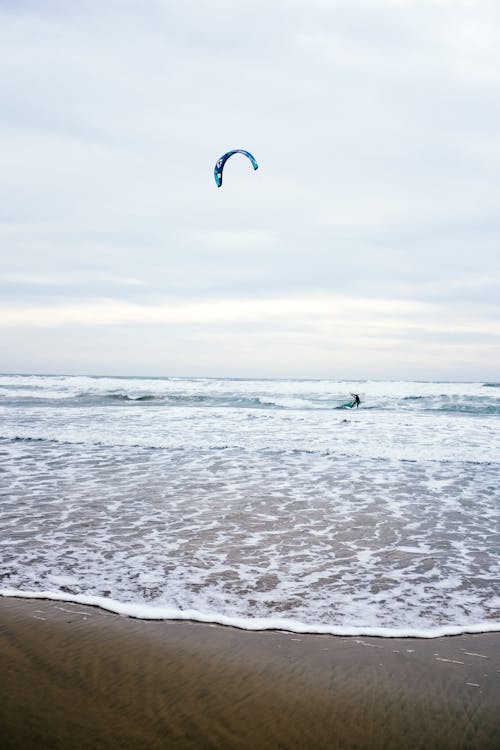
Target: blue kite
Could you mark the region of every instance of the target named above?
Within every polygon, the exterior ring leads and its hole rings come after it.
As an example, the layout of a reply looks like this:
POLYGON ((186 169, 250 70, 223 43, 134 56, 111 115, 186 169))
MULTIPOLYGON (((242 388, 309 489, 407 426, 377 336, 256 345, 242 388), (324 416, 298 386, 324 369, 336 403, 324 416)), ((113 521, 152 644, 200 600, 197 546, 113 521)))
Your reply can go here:
POLYGON ((230 157, 234 154, 239 153, 245 155, 251 162, 254 170, 258 170, 258 165, 255 159, 252 154, 245 150, 240 149, 236 149, 228 152, 221 156, 217 162, 214 168, 214 177, 217 187, 220 187, 222 184, 222 177, 224 166, 229 157, 230 157))

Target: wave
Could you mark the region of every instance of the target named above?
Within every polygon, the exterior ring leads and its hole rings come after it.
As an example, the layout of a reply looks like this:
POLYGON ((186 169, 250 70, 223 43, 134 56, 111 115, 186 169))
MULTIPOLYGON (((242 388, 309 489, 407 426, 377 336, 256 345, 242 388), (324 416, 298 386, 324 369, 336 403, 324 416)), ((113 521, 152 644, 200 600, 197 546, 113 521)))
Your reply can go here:
POLYGON ((0 376, 0 402, 2 407, 12 408, 47 407, 53 409, 61 407, 102 408, 106 407, 123 408, 180 407, 187 408, 310 411, 329 411, 346 408, 352 401, 351 392, 358 391, 361 399, 360 411, 373 410, 382 412, 401 411, 472 414, 500 414, 499 382, 493 381, 478 383, 432 383, 373 381, 361 383, 337 381, 264 380, 183 378, 108 378, 67 376, 0 376))
MULTIPOLYGON (((126 408, 171 407, 195 408, 302 411, 331 411, 350 409, 352 402, 333 397, 320 399, 303 397, 299 398, 284 397, 271 399, 256 395, 227 395, 178 393, 174 394, 136 394, 124 392, 113 392, 105 393, 85 392, 66 396, 21 395, 0 394, 3 406, 15 407, 46 406, 51 408, 64 407, 91 407, 122 406, 126 408)), ((359 411, 372 411, 389 412, 401 410, 419 412, 495 415, 500 415, 500 399, 483 396, 470 397, 428 396, 409 395, 401 398, 362 400, 359 411)))
MULTIPOLYGON (((498 463, 495 457, 488 455, 481 457, 469 457, 449 455, 445 456, 430 456, 410 458, 400 455, 394 455, 365 448, 348 451, 332 447, 324 447, 313 449, 288 446, 278 448, 273 444, 250 447, 241 443, 209 444, 188 444, 180 445, 164 444, 145 441, 141 443, 135 442, 61 438, 54 437, 6 436, 0 435, 0 446, 12 443, 41 444, 57 446, 86 446, 92 448, 123 452, 128 451, 161 452, 172 454, 210 454, 214 452, 236 452, 250 456, 257 456, 263 459, 273 456, 277 457, 300 456, 333 457, 337 460, 357 458, 377 462, 417 463, 422 462, 430 464, 493 466, 498 463)), ((350 420, 345 419, 340 422, 349 424, 350 420)))
POLYGON ((418 411, 437 413, 443 413, 479 415, 496 415, 500 414, 500 400, 484 396, 465 397, 463 396, 450 396, 446 394, 441 394, 437 396, 411 395, 404 397, 401 401, 400 407, 407 410, 415 410, 411 407, 416 406, 418 411))
MULTIPOLYGON (((125 393, 111 393, 106 395, 110 400, 126 401, 139 402, 163 400, 153 395, 131 396, 125 393)), ((87 398, 87 394, 82 394, 81 398, 87 398)), ((94 401, 95 397, 91 396, 94 401)))
POLYGON ((36 599, 73 603, 95 607, 131 618, 143 620, 170 621, 175 620, 214 624, 250 631, 265 631, 276 630, 301 634, 330 635, 346 637, 353 636, 396 638, 409 638, 430 639, 455 635, 500 632, 500 622, 495 621, 478 623, 449 625, 426 628, 398 627, 393 628, 366 626, 341 626, 316 623, 308 623, 282 618, 250 618, 224 615, 217 613, 205 613, 190 609, 184 610, 172 607, 147 605, 130 602, 123 602, 98 596, 49 591, 36 592, 13 589, 0 589, 0 596, 11 598, 36 599))
POLYGON ((453 414, 476 415, 500 415, 500 404, 496 405, 482 404, 477 405, 459 404, 454 405, 444 405, 437 408, 430 408, 425 411, 430 411, 453 414))
MULTIPOLYGON (((72 440, 67 438, 19 436, 9 437, 0 435, 0 445, 3 443, 43 443, 49 445, 78 446, 84 445, 89 446, 123 450, 126 449, 138 449, 148 451, 220 451, 232 449, 235 450, 249 450, 236 444, 232 445, 226 444, 221 445, 191 446, 178 446, 151 444, 146 443, 110 442, 88 439, 72 440)), ((291 450, 287 451, 282 451, 283 453, 296 451, 291 450)), ((272 449, 262 449, 265 452, 272 449)))
POLYGON ((139 405, 148 404, 160 406, 231 408, 242 408, 253 409, 257 408, 284 409, 286 405, 258 396, 249 396, 215 395, 171 393, 163 394, 136 394, 112 391, 103 393, 87 391, 74 394, 41 395, 37 393, 32 394, 10 394, 0 393, 2 399, 14 406, 32 406, 46 405, 53 407, 59 406, 69 407, 73 406, 78 407, 86 406, 91 407, 122 404, 127 405, 139 405))
MULTIPOLYGON (((179 446, 152 444, 145 443, 109 442, 88 439, 72 440, 67 438, 19 436, 10 437, 0 435, 0 445, 10 443, 43 443, 48 445, 79 446, 85 445, 90 447, 126 450, 132 450, 136 449, 148 451, 189 452, 198 451, 203 452, 236 450, 248 453, 255 453, 265 455, 310 455, 327 456, 333 452, 328 449, 300 449, 291 447, 279 449, 271 445, 254 449, 237 444, 180 445, 179 446)), ((335 455, 346 456, 350 455, 341 453, 335 455)))

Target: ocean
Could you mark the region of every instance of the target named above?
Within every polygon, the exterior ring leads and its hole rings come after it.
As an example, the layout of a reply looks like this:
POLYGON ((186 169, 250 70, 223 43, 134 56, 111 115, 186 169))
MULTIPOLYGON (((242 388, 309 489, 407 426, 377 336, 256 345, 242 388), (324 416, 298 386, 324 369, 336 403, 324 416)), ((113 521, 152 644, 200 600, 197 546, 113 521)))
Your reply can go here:
POLYGON ((297 632, 429 637, 466 632, 500 631, 500 383, 408 382, 0 375, 0 595, 78 601, 143 619, 192 619, 257 630, 280 629, 297 632), (361 395, 360 409, 346 407, 353 392, 361 395))

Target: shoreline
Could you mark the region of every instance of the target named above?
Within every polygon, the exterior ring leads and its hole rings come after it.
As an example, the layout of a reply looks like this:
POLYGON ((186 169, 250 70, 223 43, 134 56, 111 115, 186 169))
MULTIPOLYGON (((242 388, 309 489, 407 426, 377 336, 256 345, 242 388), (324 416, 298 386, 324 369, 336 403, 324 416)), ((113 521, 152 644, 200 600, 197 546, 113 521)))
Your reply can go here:
POLYGON ((45 591, 41 592, 22 591, 0 588, 0 599, 7 598, 30 601, 53 601, 61 604, 69 603, 96 608, 105 612, 143 621, 162 622, 189 622, 227 627, 250 632, 285 632, 298 635, 327 635, 337 637, 368 637, 392 639, 396 638, 433 639, 444 637, 474 634, 500 633, 500 622, 489 621, 461 626, 449 625, 421 628, 393 628, 381 626, 364 626, 357 628, 352 626, 311 624, 280 618, 261 618, 233 617, 215 613, 204 613, 193 609, 181 610, 166 606, 160 607, 153 607, 143 604, 125 603, 99 596, 45 591))
POLYGON ((81 604, 35 599, 1 598, 0 603, 0 649, 5 698, 0 703, 0 728, 3 746, 10 750, 21 748, 158 748, 295 748, 383 749, 486 750, 500 745, 500 633, 468 634, 427 639, 301 634, 279 631, 248 631, 225 626, 192 622, 139 620, 81 604))

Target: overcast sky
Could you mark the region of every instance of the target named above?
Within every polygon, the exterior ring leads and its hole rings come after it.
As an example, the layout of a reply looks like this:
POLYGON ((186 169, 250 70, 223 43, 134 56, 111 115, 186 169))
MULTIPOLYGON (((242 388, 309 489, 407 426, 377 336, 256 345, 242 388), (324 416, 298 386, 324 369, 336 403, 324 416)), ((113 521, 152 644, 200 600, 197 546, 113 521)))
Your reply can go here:
POLYGON ((473 0, 0 0, 0 372, 421 379, 500 379, 500 2, 473 0), (216 188, 212 170, 219 155, 232 148, 249 149, 260 164, 256 172, 242 155, 227 162, 222 188, 216 188))

